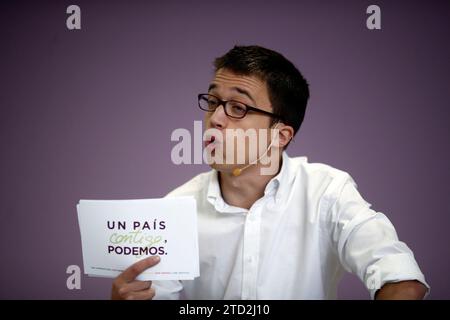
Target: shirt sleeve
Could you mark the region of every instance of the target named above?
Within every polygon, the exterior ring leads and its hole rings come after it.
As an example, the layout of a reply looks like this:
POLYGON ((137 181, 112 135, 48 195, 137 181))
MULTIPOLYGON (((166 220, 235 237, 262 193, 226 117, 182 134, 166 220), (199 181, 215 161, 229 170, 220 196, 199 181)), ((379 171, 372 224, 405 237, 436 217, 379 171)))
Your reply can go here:
POLYGON ((155 297, 152 299, 159 300, 178 300, 180 299, 180 295, 183 289, 183 285, 182 285, 181 281, 173 280, 168 280, 164 281, 153 281, 152 283, 152 287, 155 288, 155 297))
POLYGON ((374 299, 375 294, 385 283, 412 280, 418 280, 428 288, 427 296, 430 289, 414 257, 413 253, 404 242, 400 241, 393 225, 385 215, 370 208, 371 204, 364 200, 358 191, 356 183, 347 173, 341 180, 337 179, 331 187, 328 197, 329 202, 328 221, 331 239, 343 267, 349 272, 356 274, 370 292, 371 299, 374 299))

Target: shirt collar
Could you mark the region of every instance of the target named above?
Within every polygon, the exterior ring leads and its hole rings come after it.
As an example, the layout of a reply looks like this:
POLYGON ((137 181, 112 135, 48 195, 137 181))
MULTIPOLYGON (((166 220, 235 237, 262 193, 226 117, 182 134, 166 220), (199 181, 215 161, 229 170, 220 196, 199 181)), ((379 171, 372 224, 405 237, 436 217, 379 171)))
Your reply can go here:
MULTIPOLYGON (((282 161, 281 168, 277 175, 269 181, 265 188, 264 197, 274 197, 275 204, 276 203, 282 202, 284 198, 288 196, 288 193, 295 177, 294 167, 291 158, 287 155, 286 151, 282 151, 282 161)), ((209 181, 207 195, 208 201, 220 212, 231 212, 235 213, 239 212, 243 212, 244 209, 227 205, 223 199, 221 193, 217 170, 213 169, 209 181)))
POLYGON ((291 158, 287 155, 286 151, 283 151, 282 156, 282 163, 281 168, 278 174, 270 180, 265 189, 265 196, 273 195, 276 203, 280 202, 287 196, 295 177, 295 166, 294 166, 291 158))
POLYGON ((214 207, 218 212, 227 213, 244 213, 248 211, 246 209, 240 208, 233 206, 228 205, 224 200, 221 193, 220 185, 218 179, 218 174, 217 170, 213 169, 210 176, 207 194, 207 199, 214 207))

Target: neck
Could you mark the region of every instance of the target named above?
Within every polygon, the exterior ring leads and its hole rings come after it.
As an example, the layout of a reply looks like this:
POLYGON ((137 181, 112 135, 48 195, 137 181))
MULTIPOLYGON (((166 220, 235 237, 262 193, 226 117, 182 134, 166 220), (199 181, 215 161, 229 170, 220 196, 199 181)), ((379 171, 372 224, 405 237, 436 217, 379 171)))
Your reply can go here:
POLYGON ((248 209, 260 198, 264 195, 265 187, 272 178, 277 175, 280 170, 282 163, 281 156, 278 162, 278 171, 272 175, 261 175, 261 166, 259 163, 251 166, 241 172, 243 173, 238 176, 234 176, 231 171, 224 171, 218 172, 219 176, 219 180, 222 196, 227 204, 238 207, 248 209))

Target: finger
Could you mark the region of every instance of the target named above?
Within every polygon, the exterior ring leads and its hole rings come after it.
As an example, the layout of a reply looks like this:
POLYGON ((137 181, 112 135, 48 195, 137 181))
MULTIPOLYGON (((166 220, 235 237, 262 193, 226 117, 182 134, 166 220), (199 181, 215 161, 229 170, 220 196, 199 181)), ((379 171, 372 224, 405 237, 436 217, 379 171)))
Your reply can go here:
POLYGON ((150 288, 148 289, 136 292, 132 292, 127 295, 125 299, 128 300, 149 300, 154 298, 155 294, 156 293, 154 288, 150 288))
POLYGON ((126 269, 122 274, 121 278, 127 282, 130 282, 134 280, 137 276, 145 270, 155 265, 160 262, 160 257, 158 256, 153 256, 141 260, 135 263, 126 269))
POLYGON ((119 292, 120 296, 124 296, 134 291, 138 292, 139 291, 145 290, 150 288, 152 283, 151 281, 133 281, 123 285, 119 290, 119 292))

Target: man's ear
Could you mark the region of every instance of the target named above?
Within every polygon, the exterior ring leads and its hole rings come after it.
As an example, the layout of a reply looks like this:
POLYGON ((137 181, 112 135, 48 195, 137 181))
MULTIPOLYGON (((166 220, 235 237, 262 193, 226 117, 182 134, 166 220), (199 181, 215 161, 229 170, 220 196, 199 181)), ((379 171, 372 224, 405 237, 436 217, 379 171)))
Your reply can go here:
POLYGON ((292 139, 294 135, 294 129, 290 126, 280 122, 277 128, 279 131, 279 147, 284 148, 287 146, 292 139))

